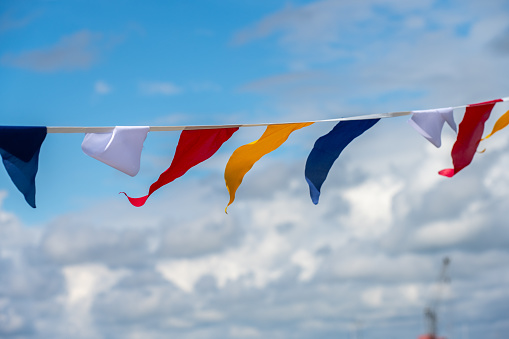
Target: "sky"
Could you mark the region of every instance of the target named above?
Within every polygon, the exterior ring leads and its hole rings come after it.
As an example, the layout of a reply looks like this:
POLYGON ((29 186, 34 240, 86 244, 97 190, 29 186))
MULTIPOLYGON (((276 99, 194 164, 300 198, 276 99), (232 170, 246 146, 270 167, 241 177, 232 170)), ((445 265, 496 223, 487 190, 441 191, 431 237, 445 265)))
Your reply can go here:
MULTIPOLYGON (((134 208, 120 192, 140 197, 170 164, 179 138, 179 132, 150 132, 145 142, 138 176, 132 178, 82 153, 83 134, 49 134, 41 147, 35 210, 28 206, 3 169, 0 173, 0 338, 54 338, 154 339, 165 338, 346 338, 416 338, 426 331, 423 309, 438 298, 439 332, 448 338, 504 338, 509 329, 509 230, 505 213, 509 198, 508 154, 509 132, 502 131, 480 145, 487 150, 476 155, 471 165, 449 180, 436 173, 450 166, 455 133, 445 126, 441 148, 435 148, 407 124, 408 116, 382 120, 345 149, 328 174, 318 206, 312 203, 304 176, 305 161, 316 140, 334 127, 335 123, 318 123, 294 132, 283 146, 262 158, 245 177, 234 202, 224 214, 228 198, 223 176, 226 163, 235 149, 260 137, 264 127, 241 128, 215 155, 151 196, 144 207, 134 208), (450 258, 450 284, 436 285, 444 256, 450 258)), ((146 1, 4 1, 0 3, 0 125, 83 126, 148 126, 294 122, 391 112, 458 106, 509 96, 509 28, 509 3, 504 0, 431 1, 375 0, 351 1, 146 1)), ((509 107, 509 103, 498 103, 486 125, 485 134, 509 107)), ((461 121, 464 110, 455 110, 456 123, 461 121)))

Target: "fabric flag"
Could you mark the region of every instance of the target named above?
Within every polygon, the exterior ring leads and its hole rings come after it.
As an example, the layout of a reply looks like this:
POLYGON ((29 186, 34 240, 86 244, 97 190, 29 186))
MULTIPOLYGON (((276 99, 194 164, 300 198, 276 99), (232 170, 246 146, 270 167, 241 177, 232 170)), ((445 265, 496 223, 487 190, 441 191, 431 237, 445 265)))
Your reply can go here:
POLYGON ((38 169, 40 148, 47 134, 47 127, 41 127, 3 126, 0 126, 0 154, 2 157, 4 165, 11 179, 20 192, 24 195, 25 199, 30 206, 35 208, 35 179, 38 169))
POLYGON ((116 126, 112 132, 106 133, 88 133, 86 134, 81 146, 84 153, 116 169, 133 177, 139 172, 141 154, 144 142, 150 129, 150 126, 116 126))
POLYGON ((183 130, 180 136, 174 157, 170 166, 166 171, 161 174, 157 181, 150 186, 148 195, 138 198, 132 198, 123 192, 133 206, 139 207, 143 206, 150 195, 161 187, 171 182, 185 174, 189 169, 206 160, 212 156, 238 129, 238 127, 233 128, 206 129, 196 130, 183 130))
POLYGON ((377 123, 381 119, 367 119, 365 120, 357 120, 341 121, 327 134, 319 138, 315 143, 306 161, 305 176, 309 186, 311 199, 315 205, 318 204, 321 187, 327 176, 334 162, 345 148, 355 139, 377 123))
POLYGON ((438 148, 441 146, 441 134, 444 123, 447 122, 450 127, 456 132, 457 132, 456 124, 454 120, 453 112, 453 108, 440 108, 442 109, 437 109, 418 111, 412 111, 412 117, 407 121, 410 125, 435 146, 438 148))
POLYGON ((438 174, 448 177, 452 177, 464 168, 470 164, 476 152, 484 130, 485 123, 489 117, 493 108, 497 102, 501 102, 502 99, 495 100, 467 106, 463 120, 460 124, 457 139, 452 149, 451 154, 454 168, 441 170, 438 174))
POLYGON ((230 198, 229 202, 225 210, 226 213, 228 206, 232 204, 235 198, 236 191, 242 182, 244 176, 253 166, 253 165, 265 155, 273 151, 283 144, 288 138, 290 134, 294 131, 313 124, 311 121, 307 123, 297 123, 285 124, 269 125, 263 134, 258 140, 240 147, 236 149, 230 158, 226 166, 224 175, 226 186, 229 192, 230 198))
POLYGON ((509 110, 501 116, 496 122, 491 133, 482 139, 480 140, 485 140, 491 137, 492 135, 506 127, 508 124, 509 126, 509 110))

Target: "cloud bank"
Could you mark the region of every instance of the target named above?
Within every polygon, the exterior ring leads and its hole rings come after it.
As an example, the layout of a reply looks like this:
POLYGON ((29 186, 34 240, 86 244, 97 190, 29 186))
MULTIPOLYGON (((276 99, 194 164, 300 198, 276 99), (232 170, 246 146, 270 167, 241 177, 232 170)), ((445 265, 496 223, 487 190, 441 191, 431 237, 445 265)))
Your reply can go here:
POLYGON ((507 318, 509 301, 508 283, 509 235, 505 221, 505 207, 509 198, 501 183, 509 182, 509 177, 500 170, 509 159, 504 152, 509 138, 501 132, 486 144, 488 150, 452 180, 440 177, 436 172, 448 164, 452 135, 445 136, 443 149, 436 149, 400 119, 380 121, 373 131, 348 147, 333 168, 323 188, 320 205, 311 204, 303 176, 303 161, 268 159, 248 173, 228 216, 223 212, 227 199, 219 167, 210 169, 209 176, 175 182, 143 209, 133 209, 124 201, 103 202, 89 209, 59 217, 41 228, 27 228, 14 216, 2 210, 0 217, 1 250, 0 333, 7 337, 48 338, 162 338, 170 336, 189 338, 285 338, 348 337, 356 334, 372 338, 409 338, 424 332, 422 310, 434 296, 433 287, 443 256, 450 256, 452 284, 444 290, 439 316, 441 332, 449 336, 458 335, 458 327, 473 337, 495 338, 509 329, 507 318))

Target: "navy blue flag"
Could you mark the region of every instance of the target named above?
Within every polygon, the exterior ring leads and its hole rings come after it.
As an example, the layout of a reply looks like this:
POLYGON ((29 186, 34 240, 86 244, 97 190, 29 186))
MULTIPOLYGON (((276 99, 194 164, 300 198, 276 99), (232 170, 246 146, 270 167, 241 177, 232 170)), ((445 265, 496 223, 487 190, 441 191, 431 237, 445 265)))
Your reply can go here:
POLYGON ((327 176, 334 162, 349 143, 362 134, 367 130, 377 123, 381 119, 368 119, 364 120, 355 120, 341 121, 327 134, 319 138, 315 143, 306 161, 305 176, 309 186, 311 199, 315 205, 318 204, 321 187, 327 176))
POLYGON ((38 169, 38 164, 40 148, 47 134, 47 127, 41 127, 5 126, 0 126, 0 154, 2 157, 3 163, 11 179, 20 192, 24 195, 25 199, 30 206, 35 208, 35 179, 38 169))

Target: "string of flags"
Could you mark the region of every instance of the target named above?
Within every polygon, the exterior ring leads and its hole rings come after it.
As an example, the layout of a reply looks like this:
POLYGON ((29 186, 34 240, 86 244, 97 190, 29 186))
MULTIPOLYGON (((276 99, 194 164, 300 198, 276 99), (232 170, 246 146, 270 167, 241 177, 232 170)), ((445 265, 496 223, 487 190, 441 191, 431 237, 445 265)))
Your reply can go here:
POLYGON ((298 122, 229 125, 177 126, 127 126, 105 127, 52 127, 30 126, 0 126, 0 153, 5 168, 12 181, 31 207, 36 208, 35 200, 36 188, 35 181, 38 168, 40 149, 48 133, 86 133, 81 146, 84 153, 132 177, 136 176, 140 169, 140 162, 143 145, 149 132, 162 131, 182 131, 171 164, 149 188, 147 195, 140 197, 131 197, 122 192, 133 206, 141 207, 155 191, 182 176, 190 169, 213 156, 219 149, 236 132, 242 127, 265 126, 266 130, 259 139, 238 148, 233 152, 227 163, 224 174, 225 182, 230 198, 225 210, 234 202, 236 192, 246 175, 256 162, 285 143, 292 133, 315 123, 328 122, 338 122, 331 131, 317 139, 307 159, 304 172, 312 203, 318 204, 322 186, 331 168, 342 152, 351 142, 372 128, 382 119, 411 115, 407 123, 437 148, 441 146, 441 132, 446 122, 458 135, 452 149, 451 154, 453 167, 439 171, 440 175, 451 178, 471 163, 481 141, 486 139, 509 125, 509 110, 496 121, 492 131, 482 139, 485 124, 496 104, 505 101, 509 101, 508 97, 490 101, 446 108, 376 114, 333 119, 298 122), (454 109, 465 108, 465 115, 457 128, 454 118, 454 109))

